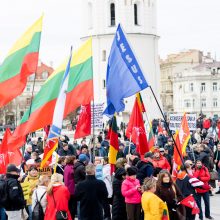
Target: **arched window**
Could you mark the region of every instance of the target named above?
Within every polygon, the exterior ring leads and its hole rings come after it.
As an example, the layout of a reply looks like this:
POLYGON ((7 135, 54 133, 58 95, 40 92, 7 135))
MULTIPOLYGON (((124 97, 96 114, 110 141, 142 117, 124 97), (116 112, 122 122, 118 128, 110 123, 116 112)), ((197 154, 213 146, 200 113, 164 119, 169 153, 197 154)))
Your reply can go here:
POLYGON ((92 3, 89 3, 88 6, 88 28, 91 29, 93 28, 93 13, 92 10, 93 12, 92 3))
POLYGON ((116 24, 115 19, 115 5, 116 4, 112 3, 110 5, 110 24, 111 26, 115 26, 115 22, 116 24))

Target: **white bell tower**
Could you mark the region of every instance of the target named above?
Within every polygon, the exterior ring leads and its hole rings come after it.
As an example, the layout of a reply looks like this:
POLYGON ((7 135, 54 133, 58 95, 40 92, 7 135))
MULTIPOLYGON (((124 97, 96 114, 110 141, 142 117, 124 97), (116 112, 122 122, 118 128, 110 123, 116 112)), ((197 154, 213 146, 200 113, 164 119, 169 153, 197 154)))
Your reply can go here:
MULTIPOLYGON (((95 102, 106 102, 106 72, 108 57, 113 39, 118 23, 121 23, 127 38, 133 50, 145 76, 145 77, 155 92, 157 97, 159 98, 160 69, 159 68, 158 43, 156 16, 157 0, 81 0, 82 30, 81 39, 85 40, 92 35, 93 41, 93 63, 95 95, 95 102)), ((142 92, 142 98, 147 108, 151 118, 160 117, 155 109, 157 108, 150 92, 148 88, 142 92)), ((126 122, 128 116, 132 110, 134 98, 129 98, 125 100, 126 106, 125 112, 123 112, 123 117, 126 122)))

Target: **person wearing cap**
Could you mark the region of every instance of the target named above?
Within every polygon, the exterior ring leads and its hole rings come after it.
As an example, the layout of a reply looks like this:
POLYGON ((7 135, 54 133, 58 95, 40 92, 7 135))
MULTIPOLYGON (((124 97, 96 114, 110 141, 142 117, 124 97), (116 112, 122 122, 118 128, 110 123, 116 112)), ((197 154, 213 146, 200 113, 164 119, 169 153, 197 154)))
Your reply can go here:
POLYGON ((141 186, 143 183, 145 178, 147 177, 151 177, 153 175, 154 171, 154 167, 152 163, 153 159, 153 154, 151 152, 147 152, 146 154, 145 152, 144 158, 143 160, 139 160, 136 166, 138 169, 137 174, 137 178, 140 182, 141 186))
POLYGON ((122 194, 125 198, 126 207, 127 215, 127 219, 130 220, 139 220, 141 211, 141 190, 140 183, 138 179, 136 179, 137 172, 137 168, 133 166, 127 168, 127 172, 126 179, 123 181, 121 190, 122 192, 122 194))
POLYGON ((159 168, 168 170, 169 172, 171 168, 171 167, 169 163, 166 158, 162 155, 161 154, 159 149, 155 149, 153 153, 154 153, 153 163, 154 167, 155 168, 159 167, 159 168))
POLYGON ((124 196, 122 194, 121 189, 122 183, 124 180, 126 176, 126 172, 124 168, 118 168, 115 173, 114 179, 113 182, 113 196, 112 213, 112 220, 127 220, 127 217, 125 200, 124 196))
POLYGON ((80 154, 78 158, 78 160, 74 165, 74 180, 75 184, 77 184, 82 181, 85 180, 86 176, 85 167, 88 163, 89 159, 85 154, 80 154))
POLYGON ((37 167, 33 165, 31 166, 30 167, 28 171, 28 175, 25 179, 24 181, 25 183, 29 183, 28 200, 27 198, 26 204, 28 208, 29 216, 29 220, 33 219, 32 218, 32 195, 37 185, 39 177, 39 173, 37 167))
POLYGON ((18 180, 20 172, 20 171, 14 164, 10 164, 7 166, 6 181, 7 185, 8 201, 7 206, 4 207, 8 216, 8 220, 15 220, 22 219, 21 217, 22 211, 25 206, 25 202, 22 188, 18 180))

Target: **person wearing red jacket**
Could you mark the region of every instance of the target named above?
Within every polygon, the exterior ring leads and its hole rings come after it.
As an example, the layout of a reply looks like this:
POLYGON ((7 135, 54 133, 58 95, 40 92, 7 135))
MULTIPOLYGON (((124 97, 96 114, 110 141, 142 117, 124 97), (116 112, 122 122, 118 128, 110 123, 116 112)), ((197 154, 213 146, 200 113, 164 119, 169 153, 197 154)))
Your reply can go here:
POLYGON ((204 183, 205 184, 201 187, 196 188, 197 196, 197 202, 200 210, 199 217, 201 220, 203 219, 203 215, 201 203, 201 198, 203 198, 205 206, 205 213, 206 219, 213 219, 210 215, 210 203, 209 192, 210 188, 209 184, 210 176, 208 169, 204 166, 200 160, 197 160, 196 163, 195 169, 192 175, 204 183))
POLYGON ((68 203, 70 198, 70 193, 67 187, 65 185, 64 187, 63 178, 64 177, 60 174, 56 173, 51 176, 51 181, 48 187, 47 194, 47 206, 46 208, 44 220, 56 220, 56 212, 59 211, 63 211, 66 213, 63 213, 64 217, 68 217, 65 219, 72 220, 70 212, 68 207, 68 203))
POLYGON ((207 118, 206 117, 203 121, 203 128, 205 128, 207 130, 210 128, 211 124, 210 120, 207 118))
POLYGON ((171 167, 168 161, 165 157, 161 155, 160 151, 157 149, 155 149, 154 152, 154 157, 152 162, 155 168, 159 168, 158 167, 162 169, 166 169, 166 170, 170 171, 171 167))

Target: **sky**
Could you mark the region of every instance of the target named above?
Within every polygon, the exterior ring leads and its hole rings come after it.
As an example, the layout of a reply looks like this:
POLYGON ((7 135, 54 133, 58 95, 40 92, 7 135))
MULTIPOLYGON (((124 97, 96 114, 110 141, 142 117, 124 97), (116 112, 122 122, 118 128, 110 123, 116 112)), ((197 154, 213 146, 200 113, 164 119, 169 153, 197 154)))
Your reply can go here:
MULTIPOLYGON (((81 30, 80 21, 80 2, 85 0, 21 0, 17 1, 13 0, 0 0, 0 63, 5 58, 8 52, 14 43, 32 23, 44 13, 44 19, 40 52, 40 59, 44 62, 48 64, 52 63, 53 67, 57 67, 64 59, 69 52, 70 44, 76 49, 80 44, 80 34, 81 30)), ((167 54, 174 53, 189 49, 200 49, 205 53, 211 52, 213 56, 220 57, 220 15, 219 11, 220 5, 220 0, 157 0, 157 33, 160 37, 159 44, 159 55, 164 59, 167 54)))

